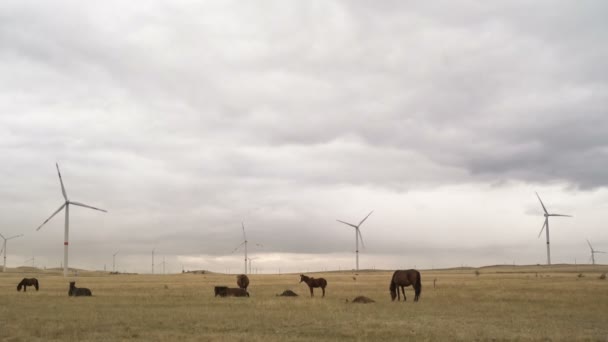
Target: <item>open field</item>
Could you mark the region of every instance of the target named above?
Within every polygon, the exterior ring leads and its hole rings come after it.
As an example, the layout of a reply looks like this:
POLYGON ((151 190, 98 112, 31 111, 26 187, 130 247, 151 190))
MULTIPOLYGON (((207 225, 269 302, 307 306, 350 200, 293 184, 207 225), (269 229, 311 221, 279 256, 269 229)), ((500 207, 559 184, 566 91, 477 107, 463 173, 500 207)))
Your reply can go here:
POLYGON ((136 275, 110 275, 92 272, 83 272, 75 278, 77 286, 91 288, 94 296, 90 298, 71 298, 67 296, 68 280, 52 272, 29 273, 22 269, 0 274, 0 339, 7 341, 58 340, 241 340, 245 341, 380 340, 487 340, 491 339, 526 340, 595 340, 608 341, 608 280, 599 280, 600 273, 608 271, 608 266, 557 265, 549 268, 545 266, 511 266, 433 271, 422 271, 423 287, 420 302, 414 304, 412 287, 405 289, 409 300, 405 303, 390 302, 388 287, 391 272, 373 271, 359 273, 353 281, 353 272, 332 272, 311 275, 328 279, 327 297, 322 299, 318 288, 313 299, 309 298, 307 285, 298 283, 298 274, 268 275, 251 275, 250 298, 217 298, 213 296, 213 285, 236 286, 235 276, 218 274, 136 275), (16 284, 24 277, 37 277, 42 285, 39 293, 30 287, 26 293, 16 291, 16 284), (352 304, 344 301, 363 294, 377 301, 372 304, 352 304), (275 297, 287 288, 301 295, 295 298, 275 297))

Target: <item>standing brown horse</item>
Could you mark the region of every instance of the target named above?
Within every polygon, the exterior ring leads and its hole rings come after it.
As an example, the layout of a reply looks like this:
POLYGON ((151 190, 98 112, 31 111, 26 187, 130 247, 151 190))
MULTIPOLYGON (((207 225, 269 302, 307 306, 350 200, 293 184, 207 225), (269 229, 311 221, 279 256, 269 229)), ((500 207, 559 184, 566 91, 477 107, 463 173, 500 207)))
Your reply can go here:
POLYGON ((324 278, 320 278, 316 279, 311 277, 306 276, 302 274, 301 277, 300 283, 304 282, 308 285, 310 290, 311 296, 312 297, 314 296, 313 292, 313 288, 321 287, 323 293, 322 297, 326 296, 325 295, 325 287, 327 286, 327 282, 324 278))
POLYGON ((393 302, 397 296, 399 302, 400 301, 399 288, 400 287, 404 297, 404 301, 406 301, 404 287, 412 285, 415 291, 415 296, 414 301, 418 301, 420 296, 421 290, 421 277, 419 271, 412 269, 407 270, 399 270, 395 271, 391 279, 389 290, 390 288, 390 291, 393 302))

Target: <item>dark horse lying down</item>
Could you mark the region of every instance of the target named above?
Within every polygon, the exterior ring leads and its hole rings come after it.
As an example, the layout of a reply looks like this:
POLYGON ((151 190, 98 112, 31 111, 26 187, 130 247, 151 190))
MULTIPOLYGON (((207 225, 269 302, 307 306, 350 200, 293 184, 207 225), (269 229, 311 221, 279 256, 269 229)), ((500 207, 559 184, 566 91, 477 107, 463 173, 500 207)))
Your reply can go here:
POLYGON ((17 290, 20 291, 22 287, 25 293, 26 292, 27 286, 34 286, 37 292, 39 289, 39 283, 37 279, 35 278, 23 278, 21 282, 17 285, 17 290))
POLYGON ((327 282, 324 278, 320 278, 316 279, 311 277, 306 276, 302 274, 301 277, 300 283, 304 282, 308 285, 310 290, 311 296, 312 297, 314 296, 313 292, 313 288, 321 287, 323 293, 322 297, 326 296, 325 295, 325 287, 327 286, 327 282))
POLYGON ((412 285, 415 291, 415 296, 414 301, 418 301, 420 296, 421 290, 421 278, 420 274, 417 270, 412 269, 408 270, 399 270, 395 271, 391 279, 390 285, 389 290, 390 288, 391 297, 393 301, 397 297, 400 301, 399 291, 398 287, 400 287, 404 297, 404 301, 406 301, 404 287, 412 285))
POLYGON ((92 293, 90 289, 86 288, 79 288, 75 287, 75 282, 70 282, 70 286, 68 294, 70 296, 92 296, 92 293))
POLYGON ((215 289, 215 296, 225 297, 229 296, 240 297, 249 297, 249 293, 245 289, 241 288, 229 288, 225 286, 216 286, 215 289))

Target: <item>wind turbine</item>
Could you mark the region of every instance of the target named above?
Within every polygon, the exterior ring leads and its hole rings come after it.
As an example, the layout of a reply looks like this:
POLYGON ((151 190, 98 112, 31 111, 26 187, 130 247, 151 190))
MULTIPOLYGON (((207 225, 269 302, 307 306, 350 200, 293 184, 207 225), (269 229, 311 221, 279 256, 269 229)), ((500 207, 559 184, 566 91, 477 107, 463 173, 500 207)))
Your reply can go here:
POLYGON ((550 245, 549 224, 549 217, 551 216, 572 217, 571 215, 555 214, 550 214, 547 210, 539 196, 537 192, 536 194, 539 200, 544 211, 544 215, 545 219, 544 223, 538 236, 540 238, 541 235, 543 230, 546 226, 546 231, 547 259, 547 264, 551 266, 550 251, 550 245))
POLYGON ((152 251, 152 274, 154 274, 154 267, 155 269, 154 265, 155 267, 154 261, 154 257, 155 247, 152 251))
POLYGON ((4 240, 3 242, 3 246, 2 250, 4 251, 4 259, 3 272, 6 272, 6 267, 7 249, 7 241, 9 240, 23 236, 23 234, 12 236, 7 238, 0 234, 0 237, 4 240))
POLYGON ((50 220, 58 213, 65 208, 65 219, 64 242, 64 260, 63 264, 64 272, 64 277, 68 277, 68 256, 69 234, 69 207, 71 204, 74 205, 87 208, 104 212, 108 211, 94 207, 81 203, 69 200, 64 186, 59 168, 56 162, 56 166, 61 186, 62 194, 65 200, 65 202, 47 219, 36 229, 38 231, 50 220))
POLYGON ((373 210, 357 225, 355 225, 344 221, 338 220, 337 221, 355 228, 356 242, 356 269, 358 272, 359 268, 359 239, 361 239, 361 243, 363 248, 365 248, 363 241, 362 236, 360 232, 360 227, 364 222, 373 212, 373 210))
POLYGON ((587 242, 590 248, 591 252, 591 254, 592 264, 595 265, 595 259, 594 255, 597 253, 606 253, 606 252, 594 250, 592 246, 589 241, 588 239, 587 242))
POLYGON ((115 272, 115 256, 118 254, 120 250, 116 251, 113 255, 113 272, 115 272))
POLYGON ((260 257, 251 257, 247 260, 249 260, 249 272, 252 273, 252 260, 258 259, 260 257))
POLYGON ((242 227, 244 239, 244 241, 235 248, 232 252, 233 253, 239 249, 240 247, 244 245, 244 274, 247 274, 247 263, 248 259, 247 256, 247 246, 248 242, 246 236, 244 225, 243 221, 242 223, 242 227))
POLYGON ((35 267, 35 257, 33 257, 24 261, 24 264, 30 261, 32 261, 32 267, 35 267))

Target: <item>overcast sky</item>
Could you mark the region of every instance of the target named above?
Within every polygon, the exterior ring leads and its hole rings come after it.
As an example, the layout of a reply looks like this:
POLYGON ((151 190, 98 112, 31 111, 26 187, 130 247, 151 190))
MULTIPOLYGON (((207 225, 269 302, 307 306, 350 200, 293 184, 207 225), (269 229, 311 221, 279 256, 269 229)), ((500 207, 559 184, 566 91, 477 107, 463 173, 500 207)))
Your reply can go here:
MULTIPOLYGON (((575 216, 550 220, 553 263, 589 263, 588 238, 597 249, 608 251, 608 62, 608 3, 604 1, 420 1, 189 1, 105 2, 8 0, 0 4, 0 234, 25 236, 8 242, 8 267, 34 263, 39 267, 58 267, 63 257, 63 212, 36 233, 35 229, 63 203, 55 162, 59 162, 69 199, 107 209, 108 214, 71 206, 70 267, 111 270, 114 251, 119 271, 151 272, 151 250, 156 249, 157 273, 164 255, 168 272, 182 269, 243 272, 242 250, 232 253, 242 240, 241 221, 245 224, 253 266, 263 272, 354 268, 355 231, 335 219, 356 223, 375 210, 362 227, 361 268, 417 268, 546 263, 545 236, 538 237, 544 218, 534 191, 538 191, 549 211, 575 216)), ((597 255, 598 262, 608 264, 608 256, 597 255)))

